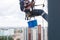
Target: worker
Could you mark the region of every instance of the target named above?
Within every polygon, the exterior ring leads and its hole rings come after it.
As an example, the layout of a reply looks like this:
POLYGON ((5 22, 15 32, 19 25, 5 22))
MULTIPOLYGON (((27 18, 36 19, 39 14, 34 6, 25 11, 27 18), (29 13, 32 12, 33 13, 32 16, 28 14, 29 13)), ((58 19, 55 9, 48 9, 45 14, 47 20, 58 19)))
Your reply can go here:
POLYGON ((39 16, 40 14, 45 20, 48 21, 48 16, 46 12, 44 12, 44 10, 41 9, 34 9, 32 8, 34 5, 35 3, 34 1, 30 2, 29 0, 22 0, 22 1, 20 0, 20 8, 24 10, 21 10, 27 14, 27 18, 28 16, 39 16), (23 2, 22 2, 23 1, 23 2), (24 7, 24 8, 23 8, 24 7))

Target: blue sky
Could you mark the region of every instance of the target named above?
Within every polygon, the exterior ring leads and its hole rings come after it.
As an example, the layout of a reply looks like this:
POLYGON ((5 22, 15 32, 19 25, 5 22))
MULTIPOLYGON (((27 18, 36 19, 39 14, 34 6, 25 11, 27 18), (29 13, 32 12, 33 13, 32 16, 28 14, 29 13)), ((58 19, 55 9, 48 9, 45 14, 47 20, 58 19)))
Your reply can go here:
MULTIPOLYGON (((0 0, 0 28, 1 26, 4 27, 28 27, 28 26, 27 22, 29 22, 25 20, 25 13, 23 12, 21 12, 19 2, 19 0, 0 0)), ((43 23, 45 27, 46 26, 49 24, 40 16, 38 17, 36 17, 36 18, 38 22, 39 25, 40 23, 43 27, 43 23)), ((47 10, 47 1, 44 2, 44 3, 46 6, 45 5, 44 10, 47 14, 48 13, 47 10)), ((36 4, 43 4, 43 1, 39 0, 35 0, 36 2, 36 4)), ((43 9, 42 6, 39 6, 34 8, 36 8, 40 9, 38 8, 43 9)))

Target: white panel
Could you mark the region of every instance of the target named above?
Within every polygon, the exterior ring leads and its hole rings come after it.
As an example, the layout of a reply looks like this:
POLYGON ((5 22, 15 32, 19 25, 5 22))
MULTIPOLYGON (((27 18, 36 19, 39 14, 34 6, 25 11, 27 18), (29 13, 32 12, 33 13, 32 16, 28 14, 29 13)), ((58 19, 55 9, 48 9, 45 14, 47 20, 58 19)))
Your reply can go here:
POLYGON ((49 28, 45 27, 45 40, 48 40, 48 29, 49 28))
POLYGON ((41 40, 43 40, 43 27, 41 27, 41 40))
POLYGON ((37 34, 36 36, 37 31, 36 30, 38 29, 33 29, 33 40, 36 40, 37 34))

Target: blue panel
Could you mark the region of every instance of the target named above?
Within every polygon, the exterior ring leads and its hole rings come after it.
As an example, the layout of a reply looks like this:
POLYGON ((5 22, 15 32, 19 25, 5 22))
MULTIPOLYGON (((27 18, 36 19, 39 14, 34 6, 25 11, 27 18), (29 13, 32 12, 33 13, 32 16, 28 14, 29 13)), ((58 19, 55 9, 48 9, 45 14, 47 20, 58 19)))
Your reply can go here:
POLYGON ((33 20, 28 22, 28 27, 31 28, 37 26, 37 20, 33 20))

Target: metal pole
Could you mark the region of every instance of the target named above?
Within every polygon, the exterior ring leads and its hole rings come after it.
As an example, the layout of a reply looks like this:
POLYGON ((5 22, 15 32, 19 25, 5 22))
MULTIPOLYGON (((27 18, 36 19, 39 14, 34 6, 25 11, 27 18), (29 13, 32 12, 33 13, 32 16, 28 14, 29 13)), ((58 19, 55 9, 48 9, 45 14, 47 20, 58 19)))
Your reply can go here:
POLYGON ((43 26, 43 40, 45 40, 45 31, 43 26))

